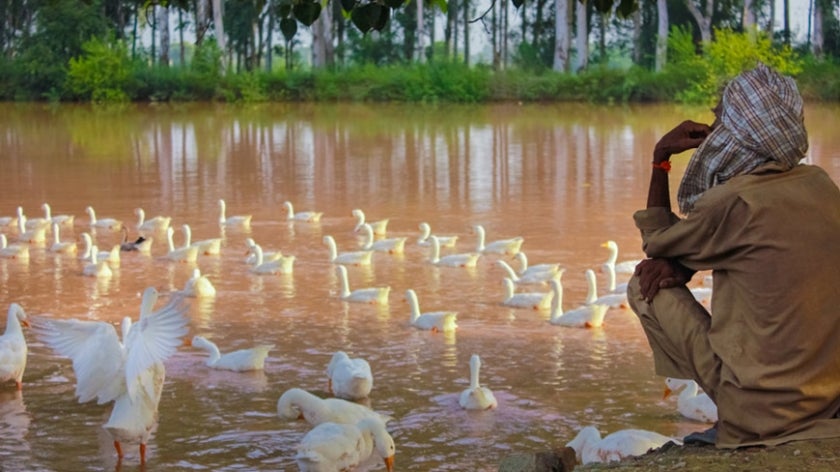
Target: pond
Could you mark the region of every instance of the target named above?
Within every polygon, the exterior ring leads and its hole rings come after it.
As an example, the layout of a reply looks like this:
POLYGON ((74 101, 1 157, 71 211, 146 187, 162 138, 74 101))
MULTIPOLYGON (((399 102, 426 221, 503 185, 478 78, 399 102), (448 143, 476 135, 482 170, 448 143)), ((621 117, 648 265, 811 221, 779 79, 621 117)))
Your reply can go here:
MULTIPOLYGON (((456 247, 443 249, 443 254, 470 252, 478 246, 474 225, 484 226, 488 241, 522 236, 529 263, 561 264, 564 309, 582 304, 587 292, 585 269, 595 269, 599 294, 606 289, 604 241, 617 241, 620 261, 644 257, 631 214, 645 204, 652 148, 658 138, 683 119, 711 122, 710 110, 670 105, 606 107, 575 104, 450 106, 302 104, 236 105, 132 105, 122 108, 0 104, 0 217, 13 216, 20 205, 29 218, 43 217, 42 203, 49 203, 53 214, 75 215, 74 225, 60 229, 60 240, 82 243, 85 232, 105 251, 122 241, 122 233, 91 228, 86 206, 93 206, 97 218, 121 219, 133 240, 138 234, 136 208, 171 218, 176 246, 183 243, 182 225, 189 224, 193 240, 222 238, 221 252, 189 262, 169 261, 166 233, 154 233, 150 254, 124 251, 110 278, 83 276, 84 260, 50 251, 51 241, 30 245, 29 260, 0 258, 0 308, 18 302, 32 318, 101 320, 116 324, 125 316, 137 318, 142 290, 152 285, 161 293, 159 307, 182 289, 196 267, 217 287, 215 298, 188 298, 189 332, 213 340, 223 352, 273 343, 263 371, 241 373, 207 368, 204 351, 184 346, 166 361, 166 380, 144 470, 296 470, 294 452, 309 425, 278 419, 275 405, 282 392, 295 387, 328 397, 326 365, 339 349, 369 362, 375 382, 367 404, 395 419, 387 426, 396 443, 396 471, 493 470, 511 452, 538 451, 564 444, 589 423, 606 432, 634 426, 678 437, 707 426, 680 418, 673 399, 662 400, 663 378, 655 377, 648 343, 632 311, 610 308, 600 329, 577 329, 551 325, 548 311, 503 306, 502 259, 516 269, 520 264, 510 256, 482 255, 474 268, 441 267, 429 263, 430 248, 418 244, 420 222, 428 223, 435 234, 458 236, 456 247), (389 219, 386 238, 407 237, 403 254, 375 252, 370 266, 347 266, 350 288, 391 286, 387 306, 346 302, 339 297, 340 281, 323 238, 332 235, 340 251, 358 250, 363 243, 352 210, 362 208, 368 220, 389 219), (410 326, 406 290, 416 291, 422 311, 455 310, 458 327, 454 333, 435 333, 410 326), (245 261, 249 236, 266 250, 296 256, 292 274, 257 275, 245 261), (480 383, 494 391, 499 407, 484 411, 464 411, 458 397, 469 384, 471 355, 481 357, 480 383), (225 199, 227 215, 252 214, 250 230, 220 228, 218 199, 225 199), (283 202, 324 213, 320 223, 287 222, 283 202)), ((0 462, 4 471, 109 470, 118 465, 111 439, 103 429, 112 405, 78 404, 71 362, 49 349, 34 331, 25 331, 30 350, 21 393, 11 381, 0 386, 0 462)), ((840 181, 840 136, 836 131, 837 105, 811 105, 805 111, 811 142, 810 159, 840 181)), ((127 445, 121 470, 138 470, 140 457, 136 445, 127 445)), ((689 153, 675 158, 670 180, 673 196, 689 153)), ((20 237, 16 227, 1 228, 12 244, 20 237)), ((548 291, 547 285, 521 286, 520 291, 548 291)))

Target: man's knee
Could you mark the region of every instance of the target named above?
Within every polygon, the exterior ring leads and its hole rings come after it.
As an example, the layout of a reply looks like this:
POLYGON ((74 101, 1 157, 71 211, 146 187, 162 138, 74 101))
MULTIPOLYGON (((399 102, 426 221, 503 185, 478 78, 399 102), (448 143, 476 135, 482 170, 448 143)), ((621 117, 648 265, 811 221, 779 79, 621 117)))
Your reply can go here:
POLYGON ((647 305, 642 296, 638 276, 634 275, 629 280, 627 286, 627 301, 632 310, 638 315, 644 310, 642 304, 647 305))

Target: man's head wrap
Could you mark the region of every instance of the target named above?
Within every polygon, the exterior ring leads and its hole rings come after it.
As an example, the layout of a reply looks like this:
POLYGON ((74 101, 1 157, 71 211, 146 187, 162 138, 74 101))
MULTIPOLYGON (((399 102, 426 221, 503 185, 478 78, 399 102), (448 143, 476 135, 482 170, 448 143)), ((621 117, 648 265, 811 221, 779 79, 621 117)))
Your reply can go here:
POLYGON ((793 79, 782 75, 759 62, 755 69, 744 72, 732 80, 726 87, 722 95, 719 123, 697 149, 688 164, 677 194, 680 210, 684 214, 690 212, 698 198, 711 187, 725 182, 735 176, 748 173, 764 163, 775 161, 786 170, 794 168, 804 156, 808 148, 807 132, 804 125, 803 102, 793 79))

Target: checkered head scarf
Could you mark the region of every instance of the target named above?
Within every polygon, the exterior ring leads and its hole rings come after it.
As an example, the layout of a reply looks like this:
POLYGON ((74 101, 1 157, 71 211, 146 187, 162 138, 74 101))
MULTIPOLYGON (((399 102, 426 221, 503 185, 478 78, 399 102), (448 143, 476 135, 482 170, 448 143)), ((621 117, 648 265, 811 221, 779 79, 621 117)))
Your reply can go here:
POLYGON ((732 80, 726 87, 722 95, 719 123, 697 149, 688 164, 677 194, 680 211, 684 214, 689 213, 700 196, 711 187, 725 182, 735 176, 748 173, 764 163, 775 161, 786 170, 792 169, 804 157, 808 147, 807 133, 804 125, 803 102, 793 79, 782 75, 759 62, 755 69, 744 72, 732 80))

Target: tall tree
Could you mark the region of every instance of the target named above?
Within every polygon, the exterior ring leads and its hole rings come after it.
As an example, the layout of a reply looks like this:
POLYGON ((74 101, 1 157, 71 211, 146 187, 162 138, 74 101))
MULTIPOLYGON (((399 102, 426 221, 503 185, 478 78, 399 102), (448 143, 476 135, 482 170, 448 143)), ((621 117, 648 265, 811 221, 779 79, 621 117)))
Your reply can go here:
POLYGON ((159 41, 160 47, 159 64, 165 67, 168 67, 170 62, 170 30, 169 9, 168 4, 163 3, 157 6, 157 19, 156 21, 159 32, 159 41))
MULTIPOLYGON (((570 7, 569 0, 555 0, 555 42, 553 66, 553 70, 560 72, 564 72, 568 71, 569 65, 570 32, 570 17, 569 13, 570 7)), ((571 1, 576 2, 576 0, 571 1)))
POLYGON ((657 31, 655 57, 655 70, 658 72, 663 70, 667 60, 667 49, 669 29, 670 28, 667 4, 667 0, 657 0, 657 31))
POLYGON ((714 0, 684 0, 686 6, 698 25, 703 43, 710 43, 712 39, 712 30, 711 28, 714 10, 715 1, 714 0), (702 12, 700 4, 705 1, 705 7, 702 12))
POLYGON ((575 0, 576 20, 576 35, 575 39, 576 49, 576 58, 575 71, 578 72, 585 70, 588 66, 589 52, 589 34, 587 8, 587 2, 575 0))
POLYGON ((219 48, 222 54, 222 72, 226 71, 228 66, 227 52, 225 32, 223 20, 223 4, 222 0, 212 0, 213 14, 213 18, 216 41, 219 48))
POLYGON ((317 68, 328 66, 334 64, 335 54, 332 31, 333 21, 332 8, 325 8, 321 13, 315 22, 312 27, 312 65, 317 68))
POLYGON ((424 24, 425 26, 424 17, 424 0, 415 0, 416 10, 416 32, 415 49, 414 60, 420 63, 425 63, 425 33, 424 24))

